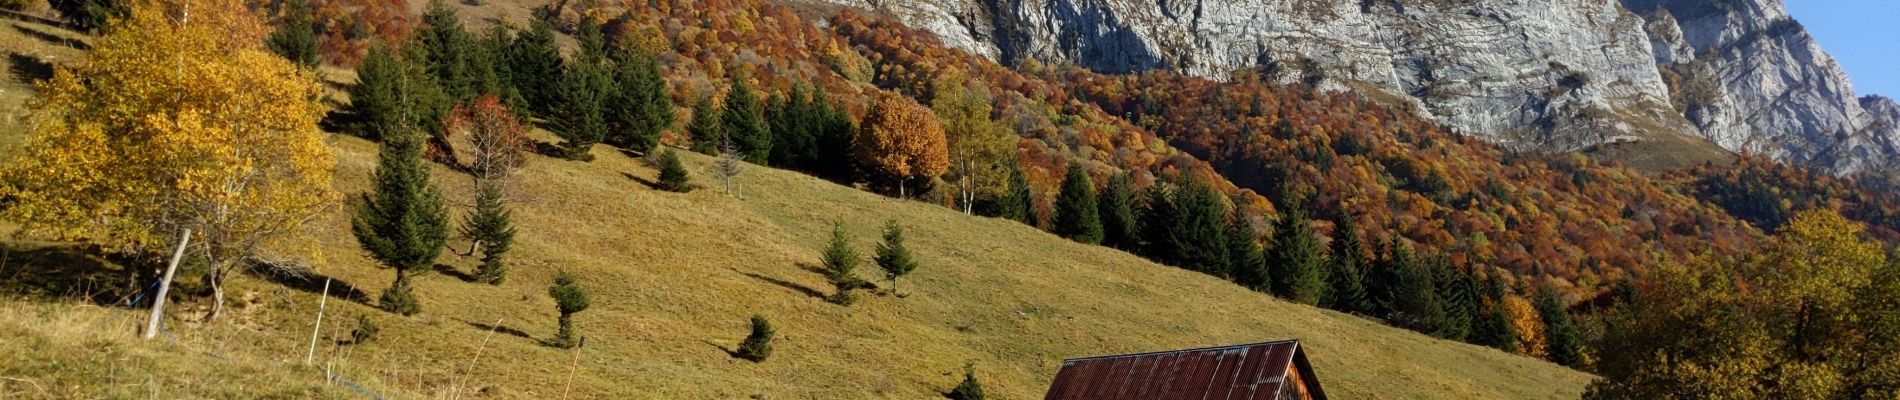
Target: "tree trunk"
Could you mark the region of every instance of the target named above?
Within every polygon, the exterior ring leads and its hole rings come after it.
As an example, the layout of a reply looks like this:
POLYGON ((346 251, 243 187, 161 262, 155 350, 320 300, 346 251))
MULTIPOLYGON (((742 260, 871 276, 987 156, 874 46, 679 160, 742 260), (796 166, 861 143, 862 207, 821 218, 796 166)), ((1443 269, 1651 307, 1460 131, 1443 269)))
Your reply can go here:
POLYGON ((207 280, 213 292, 213 303, 210 311, 205 318, 204 321, 208 322, 215 319, 221 312, 224 303, 225 293, 223 285, 225 269, 214 265, 207 273, 207 280))
POLYGON ((155 337, 161 322, 164 306, 171 282, 192 233, 192 229, 186 228, 182 233, 180 240, 168 265, 162 276, 159 288, 153 299, 153 305, 147 325, 142 337, 149 340, 155 337))

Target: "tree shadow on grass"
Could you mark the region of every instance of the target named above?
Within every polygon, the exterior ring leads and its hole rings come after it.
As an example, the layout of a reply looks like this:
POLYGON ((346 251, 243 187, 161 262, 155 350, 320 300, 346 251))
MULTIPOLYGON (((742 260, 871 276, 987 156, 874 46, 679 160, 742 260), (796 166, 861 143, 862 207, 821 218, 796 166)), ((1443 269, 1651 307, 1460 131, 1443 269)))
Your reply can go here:
POLYGON ((509 327, 504 324, 499 325, 469 321, 463 321, 466 325, 485 331, 492 331, 540 343, 541 341, 535 339, 528 333, 519 329, 509 327))
POLYGON ((63 46, 84 51, 91 50, 92 46, 85 42, 80 40, 63 37, 50 32, 31 27, 22 24, 14 23, 13 26, 15 30, 25 35, 51 44, 63 46))
POLYGON ((131 268, 102 256, 98 249, 75 246, 33 246, 14 243, 0 243, 0 291, 45 298, 82 298, 97 304, 114 305, 139 290, 143 280, 136 278, 131 268))
POLYGON ((444 264, 434 264, 433 271, 456 278, 464 282, 476 282, 476 277, 471 274, 463 272, 451 266, 444 264))
POLYGON ((718 350, 733 358, 740 358, 736 350, 728 348, 724 345, 708 340, 701 340, 701 342, 718 350))
POLYGON ((325 293, 325 280, 329 279, 328 296, 343 299, 365 305, 375 306, 365 292, 344 280, 329 277, 313 271, 266 267, 249 268, 252 275, 259 277, 288 288, 308 293, 321 295, 325 293))
POLYGON ((828 295, 817 289, 781 279, 762 275, 750 272, 739 271, 733 268, 733 271, 752 278, 786 288, 819 299, 829 299, 828 295))
POLYGON ((8 53, 8 69, 20 82, 32 83, 51 78, 54 72, 54 65, 50 62, 31 56, 15 53, 8 53))
POLYGON ((636 176, 630 173, 623 172, 621 173, 624 177, 641 184, 652 190, 663 190, 657 182, 636 176))

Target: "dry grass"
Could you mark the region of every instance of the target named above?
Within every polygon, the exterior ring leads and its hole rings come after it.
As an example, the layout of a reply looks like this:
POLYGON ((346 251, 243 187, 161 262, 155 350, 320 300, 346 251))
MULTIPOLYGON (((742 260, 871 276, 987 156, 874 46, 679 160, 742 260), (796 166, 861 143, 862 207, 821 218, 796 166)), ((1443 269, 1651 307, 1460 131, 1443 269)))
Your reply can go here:
MULTIPOLYGON (((418 280, 425 313, 404 319, 349 301, 333 301, 319 361, 342 363, 347 377, 385 395, 400 397, 447 397, 495 320, 502 326, 462 393, 484 398, 548 398, 561 392, 572 353, 539 345, 554 334, 554 306, 544 291, 557 269, 577 273, 594 293, 595 306, 575 319, 587 339, 573 390, 578 398, 928 398, 956 385, 961 364, 973 359, 988 389, 1000 398, 1038 398, 1063 358, 1291 338, 1305 339, 1327 390, 1342 398, 1575 398, 1590 376, 1539 361, 1393 329, 1350 316, 1284 303, 1199 274, 1153 264, 1114 250, 1076 244, 1010 221, 965 216, 941 207, 890 199, 787 172, 750 167, 739 179, 746 201, 708 190, 677 194, 652 190, 632 178, 652 181, 657 173, 640 162, 600 146, 592 163, 535 158, 521 180, 534 199, 515 207, 521 232, 509 281, 499 287, 468 283, 434 272, 418 280), (830 304, 805 292, 830 292, 823 278, 809 269, 833 221, 842 221, 867 253, 877 228, 889 218, 905 224, 923 267, 901 283, 907 298, 869 296, 850 308, 830 304), (755 312, 770 317, 780 333, 772 359, 756 364, 728 357, 755 312), (370 314, 384 327, 381 340, 357 346, 338 346, 359 314, 370 314)), ((0 305, 0 339, 47 350, 1 364, 0 374, 67 390, 57 397, 132 394, 144 382, 165 392, 214 397, 348 394, 335 386, 319 387, 321 374, 299 367, 317 296, 247 276, 235 286, 256 302, 213 324, 173 323, 184 339, 175 345, 131 341, 129 326, 102 326, 88 322, 112 313, 94 308, 11 299, 0 305), (263 386, 243 385, 259 375, 275 377, 263 386)), ((322 221, 314 237, 328 253, 318 272, 360 288, 373 298, 393 277, 360 254, 340 213, 322 221)), ((374 161, 373 143, 337 135, 341 191, 359 192, 374 161)), ((439 168, 436 177, 452 198, 466 199, 467 178, 439 168)), ((472 271, 474 260, 445 255, 442 261, 461 271, 472 271)), ((684 156, 693 172, 705 171, 709 157, 684 156)), ((31 390, 6 382, 13 394, 31 390)))

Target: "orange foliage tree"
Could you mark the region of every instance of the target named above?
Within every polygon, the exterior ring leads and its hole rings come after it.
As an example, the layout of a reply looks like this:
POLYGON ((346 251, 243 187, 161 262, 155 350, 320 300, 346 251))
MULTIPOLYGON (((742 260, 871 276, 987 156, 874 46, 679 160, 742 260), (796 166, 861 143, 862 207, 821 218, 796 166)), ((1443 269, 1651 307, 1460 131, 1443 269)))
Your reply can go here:
POLYGON ((949 164, 947 146, 944 131, 933 112, 907 97, 891 93, 881 94, 863 121, 854 145, 860 161, 874 177, 894 183, 901 199, 906 195, 906 188, 912 180, 935 178, 947 171, 949 164))

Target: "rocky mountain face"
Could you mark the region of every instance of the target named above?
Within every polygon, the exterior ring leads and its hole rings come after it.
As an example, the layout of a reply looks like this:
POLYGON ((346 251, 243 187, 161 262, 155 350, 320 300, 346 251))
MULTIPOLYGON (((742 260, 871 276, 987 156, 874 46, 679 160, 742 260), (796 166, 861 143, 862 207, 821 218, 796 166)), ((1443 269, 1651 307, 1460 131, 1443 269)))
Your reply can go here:
POLYGON ((1303 82, 1331 89, 1349 89, 1412 103, 1420 112, 1456 128, 1508 146, 1569 150, 1597 144, 1684 134, 1704 138, 1731 151, 1756 153, 1841 173, 1886 163, 1900 153, 1897 109, 1886 99, 1857 100, 1843 72, 1776 0, 1370 0, 1348 1, 1276 0, 822 0, 887 13, 935 33, 948 44, 1012 65, 1027 61, 1077 64, 1100 72, 1121 73, 1161 68, 1218 79, 1240 69, 1258 70, 1284 82, 1303 82))

